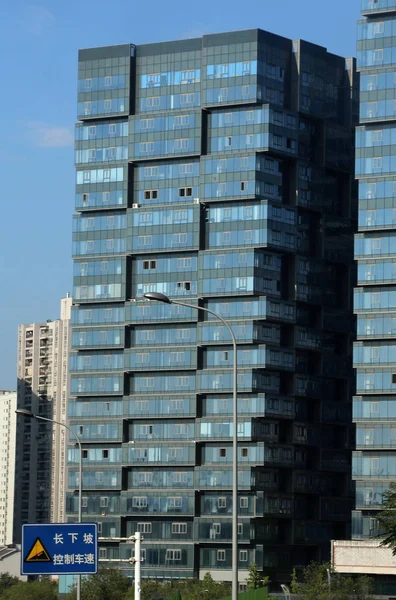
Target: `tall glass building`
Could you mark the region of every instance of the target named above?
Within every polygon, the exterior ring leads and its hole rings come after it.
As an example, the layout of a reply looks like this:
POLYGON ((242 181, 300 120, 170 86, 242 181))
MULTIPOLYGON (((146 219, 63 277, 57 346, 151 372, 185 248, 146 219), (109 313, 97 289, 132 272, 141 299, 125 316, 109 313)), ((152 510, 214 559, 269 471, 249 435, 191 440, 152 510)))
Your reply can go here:
MULTIPOLYGON (((330 539, 347 537, 353 498, 350 483, 352 364, 353 229, 357 207, 353 187, 353 173, 356 78, 354 61, 330 54, 326 49, 306 42, 289 40, 257 29, 164 43, 117 46, 80 50, 78 78, 78 123, 76 127, 76 210, 73 233, 74 277, 72 331, 70 423, 83 438, 83 518, 100 522, 100 556, 132 576, 130 564, 116 561, 130 556, 131 546, 123 540, 138 530, 144 535, 144 577, 174 578, 200 576, 209 571, 218 581, 231 579, 232 385, 233 351, 226 329, 216 319, 185 307, 147 303, 142 294, 154 291, 214 310, 231 323, 238 342, 238 456, 239 570, 242 583, 252 562, 271 574, 272 581, 288 581, 293 567, 328 558, 330 539)), ((71 441, 68 450, 68 519, 77 517, 78 452, 71 441)))
POLYGON ((353 515, 353 538, 366 538, 378 534, 378 525, 375 516, 381 506, 382 494, 396 477, 396 342, 396 163, 396 29, 396 2, 392 0, 362 0, 362 13, 365 18, 359 21, 358 62, 361 83, 360 106, 360 125, 357 130, 356 151, 356 173, 359 180, 359 232, 356 236, 355 255, 358 262, 358 286, 355 291, 355 310, 358 326, 358 338, 354 350, 354 365, 357 371, 357 395, 354 400, 353 415, 357 431, 357 448, 353 460, 353 476, 356 481, 356 510, 353 515))

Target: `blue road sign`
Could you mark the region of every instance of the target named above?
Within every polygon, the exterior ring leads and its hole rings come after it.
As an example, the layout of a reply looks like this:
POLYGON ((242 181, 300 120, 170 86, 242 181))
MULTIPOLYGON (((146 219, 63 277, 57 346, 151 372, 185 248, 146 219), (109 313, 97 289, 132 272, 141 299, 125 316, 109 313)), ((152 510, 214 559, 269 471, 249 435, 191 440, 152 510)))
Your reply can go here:
POLYGON ((97 572, 98 553, 97 548, 97 524, 91 523, 82 523, 54 524, 28 524, 22 526, 21 575, 52 574, 92 574, 97 572))

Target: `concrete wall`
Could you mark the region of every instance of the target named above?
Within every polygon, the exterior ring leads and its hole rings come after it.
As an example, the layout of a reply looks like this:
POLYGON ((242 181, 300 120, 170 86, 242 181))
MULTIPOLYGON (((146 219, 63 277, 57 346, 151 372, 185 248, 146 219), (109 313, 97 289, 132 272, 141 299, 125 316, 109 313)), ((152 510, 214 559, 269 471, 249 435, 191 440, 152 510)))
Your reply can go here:
POLYGON ((395 575, 396 571, 396 556, 393 556, 392 549, 380 546, 380 540, 363 540, 359 541, 345 540, 333 540, 331 543, 331 557, 333 568, 340 573, 367 575, 395 575))

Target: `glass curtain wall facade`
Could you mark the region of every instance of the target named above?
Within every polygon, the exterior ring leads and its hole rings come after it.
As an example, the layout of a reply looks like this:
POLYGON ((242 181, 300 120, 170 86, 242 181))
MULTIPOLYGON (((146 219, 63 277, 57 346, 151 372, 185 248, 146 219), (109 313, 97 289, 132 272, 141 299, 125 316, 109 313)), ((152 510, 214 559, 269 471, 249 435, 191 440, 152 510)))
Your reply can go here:
POLYGON ((376 513, 381 507, 382 495, 396 475, 396 342, 396 264, 393 247, 396 242, 396 159, 394 151, 396 140, 396 2, 389 0, 363 0, 362 5, 362 18, 358 23, 358 44, 357 65, 360 72, 361 91, 360 96, 360 125, 357 129, 356 144, 356 174, 359 180, 359 227, 355 242, 355 255, 358 266, 358 286, 355 291, 354 309, 357 316, 357 341, 354 348, 354 364, 357 374, 357 395, 354 399, 353 417, 356 424, 356 451, 353 458, 353 477, 356 482, 356 509, 353 514, 352 534, 355 539, 372 537, 379 533, 376 513))
MULTIPOLYGON (((274 581, 288 581, 292 567, 328 557, 330 539, 348 537, 352 501, 350 479, 352 370, 351 343, 352 337, 353 231, 356 209, 353 192, 355 64, 307 42, 293 41, 257 29, 166 43, 87 49, 79 53, 78 122, 76 129, 76 210, 73 233, 74 279, 72 325, 70 425, 78 430, 83 443, 83 518, 100 522, 100 556, 133 575, 130 565, 116 561, 130 556, 131 545, 118 540, 139 531, 144 535, 142 576, 166 578, 191 577, 210 571, 216 579, 231 579, 232 345, 224 327, 212 317, 184 307, 147 303, 142 294, 153 291, 216 311, 232 324, 238 343, 239 570, 242 582, 252 561, 271 575, 274 581)), ((68 451, 68 519, 75 519, 78 506, 78 453, 71 441, 68 451)))

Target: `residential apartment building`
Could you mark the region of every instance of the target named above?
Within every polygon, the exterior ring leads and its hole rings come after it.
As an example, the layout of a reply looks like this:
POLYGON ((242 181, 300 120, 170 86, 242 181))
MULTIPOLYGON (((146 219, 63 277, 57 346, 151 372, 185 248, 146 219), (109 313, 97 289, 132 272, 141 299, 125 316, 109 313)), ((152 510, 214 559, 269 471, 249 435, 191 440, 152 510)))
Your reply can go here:
POLYGON ((355 253, 358 264, 358 286, 355 290, 354 306, 357 317, 357 341, 354 348, 354 364, 357 374, 357 395, 354 400, 353 418, 356 423, 356 449, 353 462, 353 475, 356 482, 356 509, 353 519, 353 538, 370 537, 377 529, 375 514, 380 507, 382 495, 396 475, 396 404, 394 395, 396 391, 396 266, 392 249, 396 241, 396 161, 393 155, 393 145, 396 138, 396 55, 392 47, 392 28, 396 26, 396 1, 363 1, 363 19, 358 22, 358 68, 361 74, 360 121, 356 137, 356 175, 359 179, 359 232, 356 236, 355 253))
POLYGON ((14 493, 15 463, 16 417, 15 413, 17 402, 17 395, 16 391, 10 391, 0 390, 0 453, 1 457, 0 466, 0 547, 12 544, 13 540, 14 493))
MULTIPOLYGON (((353 457, 353 478, 356 483, 356 506, 352 518, 352 540, 363 540, 380 535, 376 514, 381 507, 382 495, 396 475, 396 343, 396 265, 393 248, 396 244, 396 161, 392 151, 396 141, 396 45, 393 37, 396 30, 396 2, 391 0, 362 0, 362 18, 358 23, 358 40, 357 67, 360 72, 360 123, 356 135, 356 176, 359 181, 359 226, 355 241, 355 255, 358 267, 358 286, 355 290, 354 310, 357 316, 357 341, 354 345, 354 364, 357 376, 356 391, 353 406, 353 419, 356 424, 356 450, 353 457)), ((375 578, 379 593, 395 594, 396 587, 389 576, 392 570, 378 567, 384 564, 381 548, 372 552, 371 572, 377 575, 383 573, 383 577, 375 578)), ((352 565, 362 553, 356 542, 350 549, 352 559, 347 563, 352 565)))
MULTIPOLYGON (((80 50, 78 73, 78 123, 76 127, 76 212, 73 229, 74 280, 72 329, 70 424, 80 433, 83 443, 83 519, 98 521, 101 535, 100 556, 132 576, 131 566, 116 561, 130 556, 131 545, 118 540, 140 530, 144 535, 143 576, 166 578, 201 576, 209 570, 218 581, 231 579, 232 385, 233 351, 227 331, 217 320, 193 309, 145 302, 142 295, 153 290, 215 311, 230 322, 238 340, 238 448, 239 578, 242 583, 252 562, 271 574, 272 581, 288 581, 293 567, 329 557, 330 539, 348 536, 352 497, 350 483, 352 368, 352 338, 353 234, 357 207, 353 187, 353 127, 356 122, 357 86, 354 60, 336 56, 309 42, 289 40, 258 29, 155 44, 117 46, 80 50)), ((78 450, 69 446, 67 516, 75 520, 78 508, 78 450)))
MULTIPOLYGON (((65 447, 68 439, 63 426, 53 426, 42 421, 34 420, 18 417, 17 428, 17 444, 18 450, 16 467, 15 490, 15 509, 14 538, 19 543, 21 536, 21 524, 29 522, 63 522, 65 518, 64 512, 66 471, 65 458, 65 447)), ((18 408, 26 408, 36 414, 65 423, 67 414, 67 400, 69 392, 68 372, 70 315, 72 300, 69 295, 61 301, 61 314, 58 320, 18 326, 18 383, 17 400, 18 408)))

